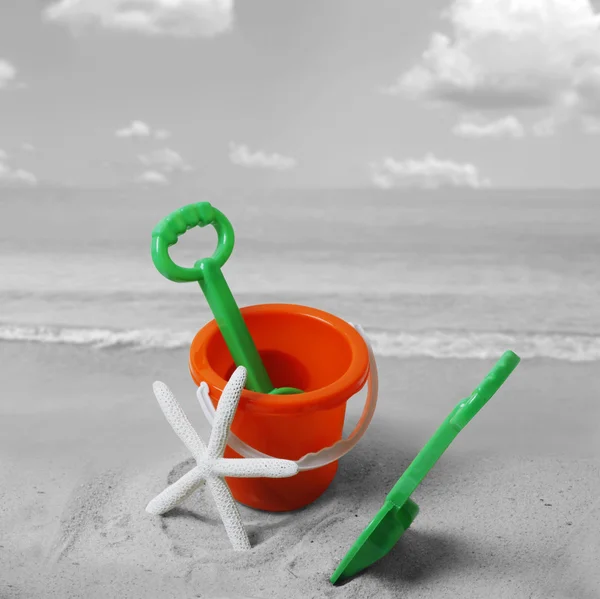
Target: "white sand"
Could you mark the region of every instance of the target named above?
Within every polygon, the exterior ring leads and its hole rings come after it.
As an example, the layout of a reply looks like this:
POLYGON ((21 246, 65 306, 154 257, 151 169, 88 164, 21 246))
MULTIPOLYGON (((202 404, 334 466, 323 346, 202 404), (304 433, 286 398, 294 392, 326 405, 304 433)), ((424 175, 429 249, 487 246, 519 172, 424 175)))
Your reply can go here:
MULTIPOLYGON (((254 547, 250 552, 233 553, 208 492, 200 490, 181 508, 160 519, 143 511, 148 501, 192 465, 188 454, 163 418, 150 387, 156 378, 171 386, 194 424, 207 437, 206 425, 195 401, 184 352, 159 353, 99 352, 86 349, 9 344, 0 346, 4 394, 0 407, 0 598, 189 598, 221 599, 418 597, 599 599, 600 593, 600 380, 598 364, 580 365, 523 361, 500 392, 463 432, 413 496, 422 509, 414 524, 387 558, 354 579, 336 588, 327 581, 341 558, 381 504, 386 493, 451 408, 477 384, 493 363, 488 361, 380 360, 382 397, 371 428, 354 452, 342 460, 336 480, 324 496, 303 511, 286 514, 271 514, 240 508, 254 547), (39 368, 33 377, 30 371, 32 362, 39 368)), ((353 400, 349 410, 350 425, 359 416, 361 404, 353 400)))

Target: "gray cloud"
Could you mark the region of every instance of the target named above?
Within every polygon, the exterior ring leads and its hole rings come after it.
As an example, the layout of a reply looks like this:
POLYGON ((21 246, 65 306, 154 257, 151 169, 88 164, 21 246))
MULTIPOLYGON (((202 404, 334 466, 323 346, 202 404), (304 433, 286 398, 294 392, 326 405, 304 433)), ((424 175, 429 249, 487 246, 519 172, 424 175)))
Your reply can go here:
POLYGON ((1 149, 0 150, 0 183, 12 185, 17 185, 22 184, 30 186, 35 186, 38 182, 37 177, 32 173, 24 169, 12 167, 9 163, 9 156, 7 152, 1 149))
POLYGON ((377 162, 373 162, 369 165, 372 183, 377 187, 384 189, 391 189, 397 187, 417 187, 433 189, 445 186, 480 188, 490 186, 490 181, 480 175, 477 168, 472 163, 459 163, 445 159, 439 159, 429 152, 423 159, 415 159, 399 160, 389 157, 377 162))
POLYGON ((261 150, 255 151, 250 150, 246 145, 233 142, 230 145, 230 151, 229 156, 232 163, 242 167, 268 169, 282 171, 290 170, 298 165, 296 159, 276 153, 267 153, 261 150))
POLYGON ((170 132, 164 129, 153 129, 151 126, 144 122, 139 120, 134 120, 128 125, 119 129, 115 132, 115 136, 122 139, 145 138, 154 138, 158 140, 164 140, 170 137, 170 132))
POLYGON ((168 173, 172 173, 177 171, 182 172, 186 172, 193 169, 183 158, 178 152, 170 148, 165 148, 156 150, 138 156, 139 161, 145 166, 150 168, 168 173))
POLYGON ((233 21, 233 0, 113 0, 57 0, 44 10, 45 17, 51 21, 64 24, 79 32, 91 27, 98 27, 106 29, 155 36, 167 36, 188 38, 201 37, 212 37, 226 32, 231 29, 233 21))
POLYGON ((476 119, 463 117, 453 128, 453 133, 460 137, 477 139, 484 138, 500 138, 504 137, 515 138, 523 138, 525 135, 525 129, 521 122, 513 115, 509 115, 495 120, 490 120, 476 119))
POLYGON ((544 109, 548 112, 569 110, 572 114, 600 113, 600 37, 598 16, 588 0, 511 1, 507 0, 455 0, 443 17, 450 23, 452 34, 435 33, 417 65, 405 72, 396 83, 386 89, 387 93, 401 94, 439 104, 451 104, 464 109, 486 111, 511 111, 521 109, 544 109))
POLYGON ((16 67, 11 63, 4 59, 0 59, 0 89, 8 88, 9 87, 15 85, 16 81, 17 71, 16 67))
POLYGON ((149 170, 144 172, 136 178, 136 182, 143 184, 162 185, 166 185, 170 182, 166 175, 157 171, 149 170))

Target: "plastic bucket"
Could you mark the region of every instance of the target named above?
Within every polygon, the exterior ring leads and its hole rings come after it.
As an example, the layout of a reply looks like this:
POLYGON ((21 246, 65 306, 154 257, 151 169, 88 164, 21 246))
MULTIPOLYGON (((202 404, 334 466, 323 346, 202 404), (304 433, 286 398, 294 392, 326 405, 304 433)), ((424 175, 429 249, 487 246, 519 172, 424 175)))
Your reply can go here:
MULTIPOLYGON (((345 321, 324 311, 294 304, 263 304, 241 308, 243 317, 275 387, 290 386, 303 389, 305 393, 293 395, 269 395, 243 390, 231 430, 236 436, 255 449, 273 457, 296 460, 309 453, 316 452, 339 441, 342 436, 347 401, 363 387, 369 375, 369 356, 366 344, 358 331, 345 321)), ((326 491, 335 476, 338 465, 336 461, 319 468, 300 472, 293 477, 282 479, 256 478, 226 478, 235 500, 256 509, 277 512, 299 509, 314 501, 326 491)), ((212 402, 215 406, 235 366, 214 319, 198 332, 191 345, 189 368, 196 385, 205 382, 208 386, 212 402)), ((227 446, 225 457, 237 458, 242 457, 227 446)))

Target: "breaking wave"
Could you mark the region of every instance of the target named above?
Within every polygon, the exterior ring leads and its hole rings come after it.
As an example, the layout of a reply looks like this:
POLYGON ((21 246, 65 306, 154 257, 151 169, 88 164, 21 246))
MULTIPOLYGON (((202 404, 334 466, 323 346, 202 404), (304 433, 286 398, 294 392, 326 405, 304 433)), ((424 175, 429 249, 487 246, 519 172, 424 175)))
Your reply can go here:
MULTIPOLYGON (((507 349, 513 350, 524 359, 537 358, 546 358, 574 362, 600 361, 600 337, 577 334, 549 333, 511 333, 450 331, 398 332, 367 330, 377 356, 398 358, 425 357, 444 359, 491 359, 499 356, 507 349)), ((0 341, 88 346, 100 349, 127 348, 134 350, 169 350, 189 347, 194 333, 157 329, 114 330, 102 328, 77 328, 36 325, 27 326, 0 325, 0 341)))

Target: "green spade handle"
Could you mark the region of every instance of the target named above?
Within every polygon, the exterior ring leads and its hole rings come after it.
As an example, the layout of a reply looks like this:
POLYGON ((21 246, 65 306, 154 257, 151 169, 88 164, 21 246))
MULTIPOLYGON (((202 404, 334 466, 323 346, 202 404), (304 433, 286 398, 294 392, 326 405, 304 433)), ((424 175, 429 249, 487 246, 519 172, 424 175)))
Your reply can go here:
POLYGON ((207 260, 211 260, 219 269, 226 263, 232 253, 235 241, 233 227, 224 214, 215 208, 208 202, 201 202, 182 207, 161 220, 154 228, 152 232, 152 240, 151 253, 153 261, 158 271, 169 280, 176 282, 201 282, 204 278, 202 263, 207 260), (218 238, 217 247, 211 258, 199 261, 192 267, 182 267, 175 264, 169 254, 169 247, 177 243, 179 237, 195 226, 205 227, 211 224, 216 230, 218 238))
POLYGON ((231 291, 222 273, 221 268, 231 255, 234 245, 234 232, 231 224, 224 214, 207 202, 201 202, 182 207, 160 221, 152 231, 151 255, 157 270, 168 279, 177 282, 198 282, 204 294, 218 326, 236 366, 244 366, 247 370, 247 386, 250 390, 265 393, 271 392, 274 388, 231 291), (218 237, 217 248, 211 257, 198 260, 191 268, 175 265, 169 254, 169 247, 177 243, 179 237, 195 226, 204 227, 211 224, 215 229, 218 237))
POLYGON ((386 500, 400 508, 412 494, 459 433, 493 396, 507 379, 519 363, 520 359, 513 351, 506 351, 485 378, 469 397, 458 403, 410 465, 396 484, 387 495, 386 500))

